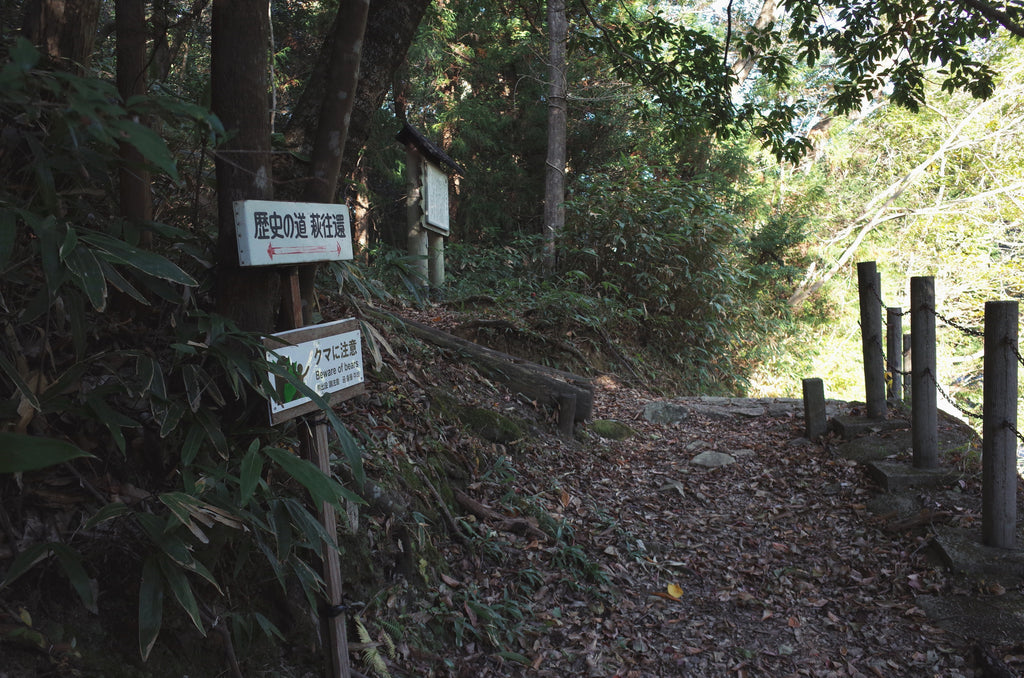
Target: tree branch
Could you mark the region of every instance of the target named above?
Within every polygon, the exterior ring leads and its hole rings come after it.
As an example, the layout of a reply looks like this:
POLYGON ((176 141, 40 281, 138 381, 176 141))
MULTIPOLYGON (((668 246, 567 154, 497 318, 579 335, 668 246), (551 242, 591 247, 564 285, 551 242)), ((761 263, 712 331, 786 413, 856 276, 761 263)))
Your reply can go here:
POLYGON ((966 6, 978 12, 988 19, 997 23, 1011 33, 1019 37, 1024 37, 1024 26, 1007 13, 1002 11, 982 0, 959 0, 966 6))

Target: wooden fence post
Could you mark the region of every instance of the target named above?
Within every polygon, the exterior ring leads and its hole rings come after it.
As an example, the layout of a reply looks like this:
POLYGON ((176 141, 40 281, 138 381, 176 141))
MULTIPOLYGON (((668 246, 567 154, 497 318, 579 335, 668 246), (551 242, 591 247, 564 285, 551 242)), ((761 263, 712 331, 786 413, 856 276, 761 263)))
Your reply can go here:
MULTIPOLYGON (((911 344, 912 346, 911 334, 903 333, 902 343, 903 369, 905 373, 911 373, 912 369, 912 355, 911 344)), ((910 378, 903 385, 903 397, 904 401, 911 400, 912 396, 910 378)))
POLYGON ((822 378, 809 378, 802 381, 805 421, 805 436, 812 441, 816 441, 827 431, 826 410, 822 378))
POLYGON ((1016 454, 1017 441, 1014 432, 1016 428, 1018 393, 1017 333, 1018 323, 1018 301, 990 301, 985 304, 982 474, 982 540, 985 545, 1002 548, 1014 548, 1016 540, 1016 505, 1017 483, 1016 454))
POLYGON ((887 325, 886 336, 887 370, 890 375, 889 390, 889 396, 898 403, 903 401, 903 385, 902 381, 903 359, 902 309, 897 307, 887 307, 887 325))
POLYGON ((911 423, 913 454, 913 467, 920 469, 933 469, 938 467, 937 400, 936 350, 934 278, 930 276, 911 277, 910 285, 911 307, 911 348, 913 368, 911 375, 912 406, 911 411, 911 423))
POLYGON ((883 419, 886 414, 886 402, 884 373, 885 369, 882 345, 882 332, 880 290, 880 281, 875 262, 859 262, 857 266, 866 396, 867 416, 872 419, 883 419))

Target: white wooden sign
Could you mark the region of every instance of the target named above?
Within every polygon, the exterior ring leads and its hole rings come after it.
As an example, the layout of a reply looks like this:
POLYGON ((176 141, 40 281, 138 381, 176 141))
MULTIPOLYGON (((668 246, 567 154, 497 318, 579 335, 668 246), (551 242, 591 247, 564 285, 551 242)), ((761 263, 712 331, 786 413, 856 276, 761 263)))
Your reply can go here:
POLYGON ((438 166, 426 160, 423 164, 423 188, 424 210, 427 228, 445 236, 449 235, 449 207, 448 176, 438 166))
MULTIPOLYGON (((364 382, 360 332, 357 319, 346 319, 274 334, 264 339, 268 362, 288 365, 294 374, 301 376, 304 384, 333 404, 364 392, 364 382)), ((275 397, 270 400, 270 419, 272 425, 318 409, 317 405, 297 391, 293 385, 275 376, 271 376, 275 383, 275 397)))
POLYGON ((349 260, 353 258, 350 215, 347 205, 254 200, 234 202, 234 214, 240 266, 284 265, 322 261, 349 260))

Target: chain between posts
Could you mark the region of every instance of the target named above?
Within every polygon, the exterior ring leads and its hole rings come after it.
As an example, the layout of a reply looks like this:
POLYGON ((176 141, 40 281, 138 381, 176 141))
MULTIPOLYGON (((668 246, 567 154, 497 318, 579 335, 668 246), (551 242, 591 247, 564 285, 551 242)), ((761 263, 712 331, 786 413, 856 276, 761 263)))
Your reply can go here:
POLYGON ((1024 436, 1013 424, 1007 421, 1003 424, 1011 430, 1021 443, 1024 443, 1024 436))
MULTIPOLYGON (((933 308, 927 308, 931 313, 944 324, 957 330, 969 336, 984 339, 984 331, 968 327, 950 319, 933 308)), ((929 370, 928 375, 938 391, 946 401, 962 414, 967 417, 978 420, 983 420, 983 414, 966 410, 958 405, 938 382, 934 375, 929 370)), ((894 372, 905 377, 913 375, 911 371, 898 370, 890 366, 886 357, 884 348, 878 338, 878 348, 880 349, 887 372, 894 372)), ((872 286, 870 291, 886 313, 890 313, 891 309, 881 297, 879 291, 872 286)), ((1020 365, 1024 366, 1024 357, 1021 353, 1018 345, 1008 341, 1010 348, 1020 365)), ((1024 435, 1007 421, 1006 424, 1023 444, 1024 442, 1024 435)), ((912 309, 892 314, 901 317, 911 314, 912 309)))
POLYGON ((1024 360, 1018 346, 1013 343, 1008 341, 1010 345, 1011 350, 1014 354, 1017 360, 1020 365, 1024 366, 1024 360))
POLYGON ((969 411, 959 406, 943 388, 938 382, 934 375, 929 370, 927 373, 936 388, 943 398, 959 412, 965 416, 977 420, 983 420, 984 418, 983 413, 969 411))
POLYGON ((956 329, 967 335, 984 339, 984 333, 983 331, 967 327, 957 323, 939 313, 936 309, 930 309, 933 314, 940 320, 947 325, 956 329))

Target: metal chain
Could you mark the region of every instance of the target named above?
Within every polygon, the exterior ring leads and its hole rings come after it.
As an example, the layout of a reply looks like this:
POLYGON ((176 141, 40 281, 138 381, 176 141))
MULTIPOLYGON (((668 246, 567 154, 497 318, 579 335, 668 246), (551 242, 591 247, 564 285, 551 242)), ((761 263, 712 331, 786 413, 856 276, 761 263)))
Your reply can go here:
POLYGON ((1014 354, 1019 364, 1024 365, 1024 360, 1019 349, 1019 345, 1013 342, 1009 342, 1011 347, 1011 350, 1014 354))
MULTIPOLYGON (((933 315, 945 324, 967 335, 983 339, 985 335, 982 330, 967 327, 947 317, 934 308, 929 308, 933 315)), ((983 415, 977 412, 968 411, 960 407, 943 388, 929 371, 928 373, 937 390, 945 400, 964 416, 978 420, 983 420, 983 415)), ((887 372, 894 372, 904 376, 911 376, 912 372, 894 369, 886 360, 885 349, 878 337, 878 347, 883 357, 883 363, 886 367, 887 372)), ((888 313, 889 308, 881 297, 878 290, 870 285, 869 289, 882 308, 888 313)), ((1020 365, 1024 366, 1024 360, 1017 344, 1011 344, 1011 349, 1020 365)), ((1019 440, 1024 443, 1024 436, 1011 424, 1007 421, 1007 426, 1012 430, 1019 440)), ((912 308, 896 314, 900 317, 908 315, 912 312, 912 308)))
POLYGON ((954 321, 942 315, 935 309, 930 309, 935 316, 945 324, 958 330, 965 334, 979 338, 984 338, 984 332, 980 330, 969 328, 954 321))
MULTIPOLYGON (((876 290, 872 285, 869 289, 872 294, 875 298, 877 302, 881 305, 882 310, 888 313, 889 307, 886 303, 881 297, 878 290, 876 290)), ((899 317, 903 317, 909 315, 912 311, 909 309, 896 314, 899 317)))
POLYGON ((880 338, 876 337, 876 346, 879 350, 882 356, 886 372, 893 372, 905 377, 911 376, 911 371, 907 371, 896 369, 889 365, 885 349, 881 342, 880 338))
POLYGON ((965 416, 977 420, 983 420, 983 414, 978 412, 974 412, 966 410, 958 405, 938 382, 930 370, 925 372, 930 377, 932 382, 936 387, 937 391, 942 395, 944 399, 958 411, 965 416))
POLYGON ((1024 443, 1024 436, 1013 424, 1006 420, 1005 424, 1015 435, 1019 439, 1021 443, 1024 443))

